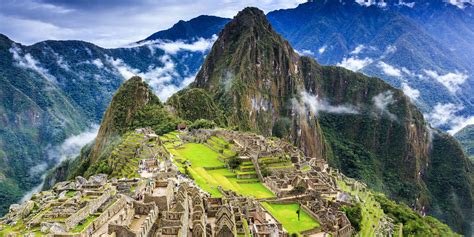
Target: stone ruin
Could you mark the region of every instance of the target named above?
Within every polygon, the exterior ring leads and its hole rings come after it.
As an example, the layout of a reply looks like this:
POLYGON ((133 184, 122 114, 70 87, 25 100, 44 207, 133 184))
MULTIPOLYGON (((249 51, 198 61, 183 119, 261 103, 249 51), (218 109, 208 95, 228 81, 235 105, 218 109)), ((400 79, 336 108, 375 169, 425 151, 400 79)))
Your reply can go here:
MULTIPOLYGON (((158 147, 152 157, 144 157, 137 165, 140 178, 116 178, 108 179, 106 175, 99 174, 88 178, 77 177, 73 180, 56 184, 51 191, 42 192, 33 196, 32 200, 19 205, 12 205, 10 212, 0 220, 0 224, 13 226, 23 219, 26 230, 37 231, 45 235, 62 237, 71 236, 128 236, 132 237, 157 236, 171 237, 200 236, 253 236, 258 237, 281 236, 285 237, 289 236, 283 225, 264 208, 259 201, 238 195, 234 192, 218 187, 223 197, 212 197, 200 188, 191 180, 179 174, 177 168, 172 161, 172 156, 149 127, 134 131, 155 140, 158 147)), ((179 138, 186 142, 205 142, 212 136, 217 136, 232 144, 231 149, 239 154, 244 161, 254 163, 259 180, 278 197, 267 202, 300 202, 306 212, 321 223, 321 227, 302 233, 309 235, 321 232, 329 233, 333 236, 351 236, 353 230, 346 216, 339 209, 340 205, 350 205, 349 200, 338 190, 334 177, 330 175, 324 161, 306 157, 296 148, 280 140, 267 139, 254 134, 222 130, 201 130, 179 133, 179 138), (293 172, 276 172, 264 178, 260 173, 261 159, 268 157, 283 160, 291 165, 293 172), (299 200, 291 191, 301 185, 305 191, 299 200), (307 166, 312 168, 304 171, 299 168, 307 166)), ((14 232, 9 236, 18 236, 14 232)))

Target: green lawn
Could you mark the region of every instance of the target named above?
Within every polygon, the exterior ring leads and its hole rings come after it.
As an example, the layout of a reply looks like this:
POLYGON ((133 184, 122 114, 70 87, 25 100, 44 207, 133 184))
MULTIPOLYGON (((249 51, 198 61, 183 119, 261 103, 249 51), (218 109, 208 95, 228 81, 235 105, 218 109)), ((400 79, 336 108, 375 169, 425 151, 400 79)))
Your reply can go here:
MULTIPOLYGON (((259 182, 248 184, 239 184, 235 173, 232 172, 225 168, 213 170, 206 170, 205 167, 221 167, 226 164, 218 159, 219 154, 203 144, 188 143, 177 149, 169 149, 174 154, 176 159, 185 160, 189 161, 191 165, 188 169, 196 183, 203 189, 209 192, 212 196, 219 197, 222 195, 218 190, 218 186, 220 186, 225 190, 232 190, 244 196, 251 196, 257 198, 267 198, 274 197, 274 194, 259 182)), ((176 162, 181 171, 184 172, 183 164, 176 162)))
POLYGON ((318 222, 301 209, 300 219, 298 222, 298 216, 296 212, 298 209, 298 204, 294 203, 295 204, 271 204, 266 202, 262 202, 263 207, 273 215, 277 219, 290 234, 295 233, 300 233, 303 231, 312 229, 320 226, 318 222))
POLYGON ((177 149, 175 149, 177 157, 184 159, 190 162, 192 167, 217 167, 222 166, 225 164, 219 160, 218 161, 219 154, 208 147, 202 144, 192 143, 188 143, 177 149))

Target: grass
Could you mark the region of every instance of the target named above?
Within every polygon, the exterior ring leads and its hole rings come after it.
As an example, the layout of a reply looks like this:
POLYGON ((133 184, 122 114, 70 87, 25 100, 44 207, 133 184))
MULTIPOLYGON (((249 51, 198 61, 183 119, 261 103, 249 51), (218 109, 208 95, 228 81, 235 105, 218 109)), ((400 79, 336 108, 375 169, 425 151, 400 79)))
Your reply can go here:
POLYGON ((193 143, 189 143, 182 146, 183 147, 175 150, 177 156, 183 158, 191 163, 191 166, 196 167, 219 167, 225 164, 219 160, 218 161, 219 154, 215 152, 206 146, 202 144, 193 143))
POLYGON ((338 186, 344 191, 354 196, 358 196, 362 200, 361 205, 362 211, 361 209, 362 216, 361 229, 357 236, 375 236, 375 231, 378 226, 380 221, 385 215, 385 214, 381 208, 379 203, 374 199, 373 195, 368 192, 360 192, 354 191, 349 188, 344 181, 338 181, 338 186))
MULTIPOLYGON (((225 190, 231 190, 243 195, 258 198, 269 198, 274 197, 274 194, 259 182, 247 184, 242 184, 238 183, 239 179, 236 178, 236 173, 224 168, 212 170, 207 170, 204 168, 215 167, 222 167, 226 164, 218 159, 219 154, 203 144, 188 143, 177 149, 169 149, 175 156, 175 158, 184 161, 188 161, 192 164, 187 168, 190 174, 198 185, 203 189, 208 192, 214 197, 218 197, 222 196, 217 187, 220 186, 225 190)), ((184 164, 177 162, 175 162, 183 173, 184 168, 184 164)))
POLYGON ((312 229, 320 226, 321 225, 302 209, 301 210, 300 219, 298 222, 298 217, 297 213, 296 213, 299 207, 297 203, 291 204, 271 204, 267 202, 262 202, 262 206, 274 216, 283 226, 287 230, 289 234, 295 233, 299 234, 304 231, 312 229))
POLYGON ((99 216, 93 215, 91 215, 87 217, 83 224, 80 224, 76 226, 76 227, 71 230, 71 232, 78 233, 82 231, 98 217, 99 216))

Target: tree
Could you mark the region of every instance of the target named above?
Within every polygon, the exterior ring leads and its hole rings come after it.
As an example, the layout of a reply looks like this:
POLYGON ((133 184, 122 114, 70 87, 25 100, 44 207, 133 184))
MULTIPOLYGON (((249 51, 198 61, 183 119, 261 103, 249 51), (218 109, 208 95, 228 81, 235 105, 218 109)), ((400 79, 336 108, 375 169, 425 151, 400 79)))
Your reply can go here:
POLYGON ((290 194, 295 195, 297 197, 299 206, 298 205, 298 210, 296 212, 298 216, 298 221, 300 221, 301 205, 300 195, 305 193, 306 192, 306 188, 302 186, 295 186, 290 192, 290 194))
POLYGON ((228 163, 228 164, 231 169, 235 169, 240 166, 242 162, 241 159, 240 160, 237 156, 233 156, 229 158, 228 163))

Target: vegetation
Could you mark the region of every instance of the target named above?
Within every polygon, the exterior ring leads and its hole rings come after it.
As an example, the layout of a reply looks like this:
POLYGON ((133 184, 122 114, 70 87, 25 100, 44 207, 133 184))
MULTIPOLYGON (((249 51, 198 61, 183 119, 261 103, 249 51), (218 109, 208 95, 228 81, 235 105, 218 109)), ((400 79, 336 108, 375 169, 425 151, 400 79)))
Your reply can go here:
POLYGON ((242 163, 241 158, 240 160, 237 156, 233 156, 229 158, 228 161, 229 168, 234 169, 238 168, 242 163))
POLYGON ((453 136, 460 142, 460 143, 469 157, 472 162, 474 162, 474 125, 470 125, 468 126, 467 126, 453 136))
POLYGON ((188 126, 189 129, 208 129, 215 128, 217 126, 215 122, 213 121, 208 120, 204 119, 199 119, 195 121, 188 126))
POLYGON ((231 171, 226 168, 224 160, 232 159, 229 157, 222 157, 221 154, 211 149, 207 146, 203 144, 188 143, 175 147, 171 146, 167 146, 171 153, 173 153, 175 158, 175 164, 180 168, 181 172, 186 173, 186 168, 189 174, 201 188, 208 192, 213 196, 218 197, 222 196, 218 189, 219 186, 226 190, 232 190, 242 195, 260 198, 267 198, 274 197, 274 194, 264 186, 257 180, 252 180, 252 182, 241 183, 242 179, 236 177, 237 173, 231 171))
POLYGON ((457 236, 447 225, 442 223, 434 218, 430 217, 423 217, 409 208, 409 207, 404 204, 398 204, 394 201, 390 200, 381 194, 376 194, 374 197, 380 204, 382 208, 387 215, 393 219, 396 224, 403 224, 403 236, 457 236))
POLYGON ((220 126, 225 126, 226 122, 225 118, 222 112, 214 102, 212 98, 205 90, 196 88, 192 88, 183 90, 175 94, 167 100, 167 104, 173 107, 180 118, 193 122, 198 120, 211 121, 220 126))
POLYGON ((262 202, 263 207, 273 215, 278 221, 282 223, 283 226, 290 234, 295 233, 299 235, 301 232, 315 228, 320 226, 320 224, 310 216, 303 210, 301 210, 300 215, 300 219, 298 222, 298 215, 297 211, 299 211, 299 204, 274 204, 266 202, 262 202))
POLYGON ((360 203, 356 203, 355 205, 351 206, 343 206, 342 209, 345 213, 351 223, 351 224, 354 228, 356 232, 360 232, 361 231, 362 213, 362 209, 360 203))

